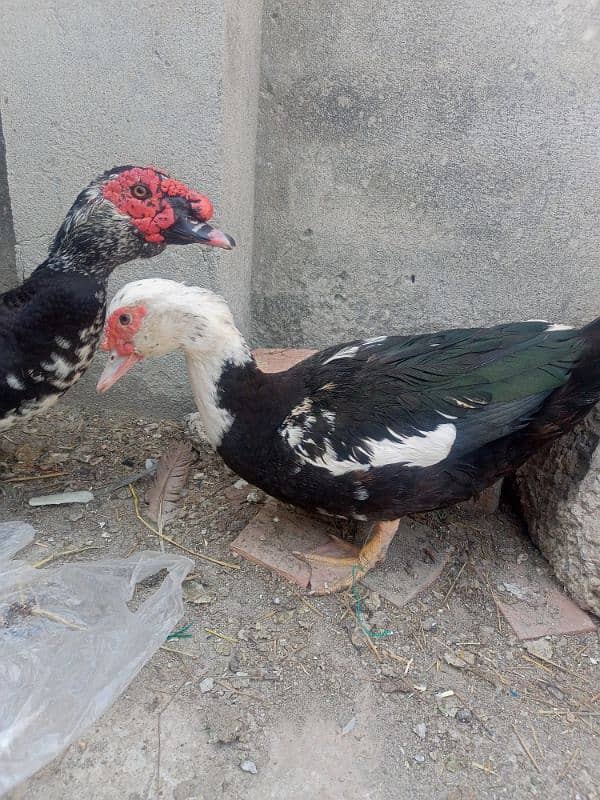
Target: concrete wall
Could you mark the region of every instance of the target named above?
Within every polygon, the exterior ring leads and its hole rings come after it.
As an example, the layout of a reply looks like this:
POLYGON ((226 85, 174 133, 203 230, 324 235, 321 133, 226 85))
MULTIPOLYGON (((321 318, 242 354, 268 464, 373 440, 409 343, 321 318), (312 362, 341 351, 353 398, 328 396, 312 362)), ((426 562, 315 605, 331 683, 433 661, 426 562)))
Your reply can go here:
POLYGON ((600 314, 600 16, 597 2, 553 0, 440 0, 434 3, 382 0, 378 3, 265 0, 257 171, 253 308, 256 340, 263 344, 325 345, 356 335, 429 330, 449 326, 538 317, 578 322, 600 314))
MULTIPOLYGON (((117 163, 157 164, 211 196, 223 226, 239 240, 240 246, 233 254, 192 247, 176 248, 149 262, 135 262, 120 269, 111 280, 111 291, 131 279, 158 274, 219 289, 231 302, 241 327, 248 329, 253 217, 253 174, 261 10, 262 0, 227 2, 203 0, 159 4, 146 0, 82 3, 77 0, 35 1, 3 0, 0 33, 0 90, 15 233, 18 276, 25 276, 44 258, 50 239, 79 190, 98 173, 117 163)), ((177 414, 191 405, 182 358, 178 356, 146 365, 102 401, 115 407, 129 404, 138 410, 177 414)), ((74 402, 95 402, 93 387, 103 358, 98 357, 94 368, 68 396, 74 402)))

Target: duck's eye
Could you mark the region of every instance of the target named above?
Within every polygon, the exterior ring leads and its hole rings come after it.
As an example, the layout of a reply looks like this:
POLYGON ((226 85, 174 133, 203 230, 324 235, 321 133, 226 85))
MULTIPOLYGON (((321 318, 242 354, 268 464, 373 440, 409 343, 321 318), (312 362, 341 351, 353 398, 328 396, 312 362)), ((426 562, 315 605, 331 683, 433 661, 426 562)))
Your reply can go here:
POLYGON ((124 313, 119 316, 119 322, 121 326, 126 326, 130 325, 132 320, 131 315, 127 313, 124 313))
POLYGON ((147 199, 151 196, 151 192, 149 188, 145 184, 141 183, 136 183, 131 187, 131 192, 134 197, 138 199, 147 199))

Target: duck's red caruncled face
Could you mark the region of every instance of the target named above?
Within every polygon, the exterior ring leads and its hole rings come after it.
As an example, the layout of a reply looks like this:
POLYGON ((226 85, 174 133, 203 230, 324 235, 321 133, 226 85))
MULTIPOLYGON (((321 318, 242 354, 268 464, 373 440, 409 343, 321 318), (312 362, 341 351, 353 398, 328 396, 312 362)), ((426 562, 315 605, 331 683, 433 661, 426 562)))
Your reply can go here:
POLYGON ((103 350, 116 352, 119 356, 131 355, 134 351, 133 338, 138 331, 147 312, 145 306, 120 307, 113 312, 105 323, 105 335, 101 346, 103 350))
POLYGON ((205 196, 191 189, 184 184, 163 174, 151 167, 134 167, 120 173, 102 187, 102 193, 105 199, 110 201, 121 213, 129 216, 133 224, 143 235, 147 242, 161 243, 165 241, 165 232, 175 223, 175 211, 168 198, 180 198, 187 202, 191 211, 198 222, 205 222, 213 217, 213 207, 211 201, 205 196))

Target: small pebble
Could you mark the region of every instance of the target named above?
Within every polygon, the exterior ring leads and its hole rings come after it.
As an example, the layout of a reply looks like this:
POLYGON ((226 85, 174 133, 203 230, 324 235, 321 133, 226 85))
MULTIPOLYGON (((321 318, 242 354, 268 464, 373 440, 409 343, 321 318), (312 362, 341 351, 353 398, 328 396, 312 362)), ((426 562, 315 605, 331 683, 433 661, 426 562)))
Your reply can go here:
POLYGON ((553 650, 551 642, 545 639, 538 639, 525 642, 524 647, 529 653, 543 660, 548 660, 552 658, 553 654, 553 650))
POLYGON ((247 486, 248 486, 248 482, 241 478, 236 481, 233 485, 235 489, 241 489, 247 486))
POLYGON ((424 619, 422 623, 422 627, 424 631, 431 631, 437 628, 438 623, 434 618, 430 617, 424 619))
POLYGON ((213 690, 214 686, 214 679, 211 677, 207 677, 201 681, 200 686, 200 690, 202 694, 207 693, 213 690))
POLYGON ((215 642, 213 646, 216 653, 219 655, 230 657, 232 649, 231 644, 226 641, 220 640, 215 642))
POLYGON ((456 711, 455 718, 458 722, 465 724, 470 724, 472 720, 472 712, 468 709, 464 708, 460 708, 456 711))
POLYGON ((424 763, 425 761, 425 756, 422 754, 416 754, 414 757, 414 761, 418 763, 424 763))
POLYGON ((352 717, 343 727, 341 731, 341 735, 344 736, 353 731, 356 725, 357 721, 357 717, 352 717))
POLYGON ((381 600, 379 594, 375 592, 369 592, 364 599, 363 604, 366 610, 372 613, 376 612, 380 609, 381 605, 381 600))
POLYGON ((423 741, 426 737, 427 731, 427 727, 425 723, 420 723, 414 726, 413 730, 418 737, 423 741))
POLYGON ((254 762, 249 760, 244 760, 240 765, 242 771, 247 772, 253 774, 257 774, 257 767, 254 762))

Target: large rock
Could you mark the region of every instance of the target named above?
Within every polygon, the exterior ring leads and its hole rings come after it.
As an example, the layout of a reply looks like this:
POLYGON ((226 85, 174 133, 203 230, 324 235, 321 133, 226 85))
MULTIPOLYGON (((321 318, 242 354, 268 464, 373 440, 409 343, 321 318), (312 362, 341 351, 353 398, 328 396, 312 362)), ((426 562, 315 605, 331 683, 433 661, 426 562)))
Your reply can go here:
POLYGON ((524 514, 532 537, 552 566, 557 576, 580 605, 600 616, 600 407, 597 407, 574 431, 535 456, 516 475, 524 514))

